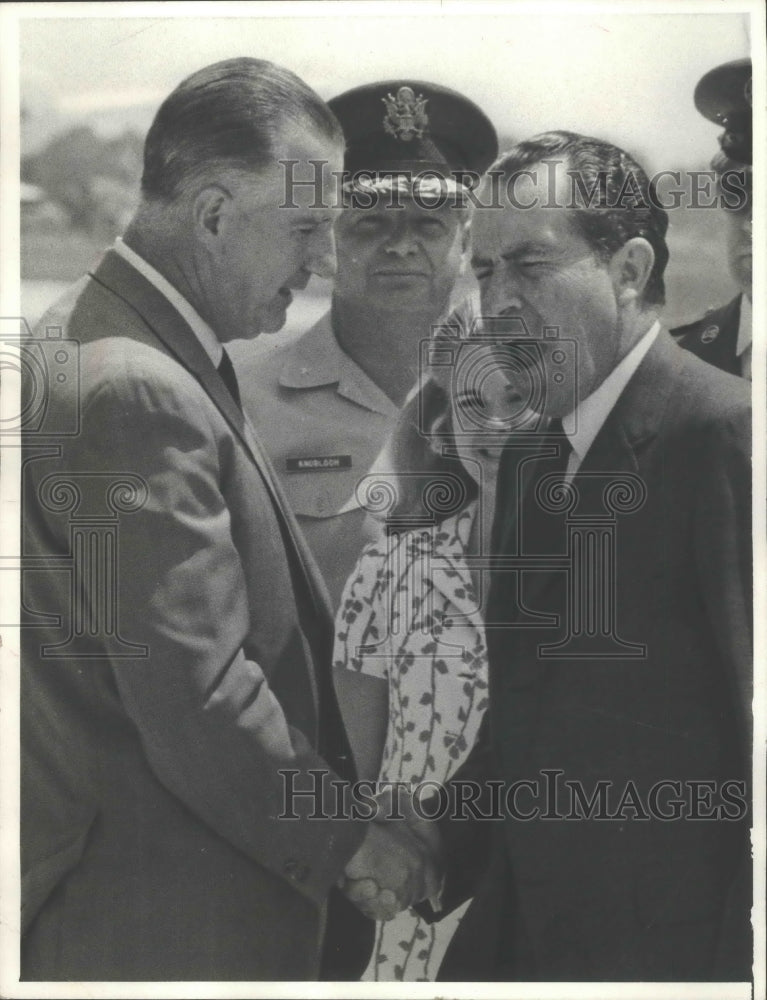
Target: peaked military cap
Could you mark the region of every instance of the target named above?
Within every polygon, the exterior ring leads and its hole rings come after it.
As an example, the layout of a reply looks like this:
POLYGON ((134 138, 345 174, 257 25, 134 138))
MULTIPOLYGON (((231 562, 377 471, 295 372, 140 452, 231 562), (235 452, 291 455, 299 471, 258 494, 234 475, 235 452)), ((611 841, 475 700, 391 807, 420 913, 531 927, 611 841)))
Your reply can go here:
POLYGON ((477 105, 456 91, 433 83, 402 78, 364 85, 343 93, 327 102, 342 126, 346 141, 345 173, 349 178, 360 174, 376 177, 406 174, 412 177, 425 173, 462 183, 466 174, 481 175, 496 158, 498 150, 496 131, 489 119, 477 105))
POLYGON ((694 97, 696 108, 707 119, 723 126, 725 131, 719 138, 722 156, 716 157, 712 165, 716 169, 752 163, 752 64, 750 58, 744 58, 718 66, 704 75, 696 86, 694 97), (725 158, 735 163, 726 163, 725 158))

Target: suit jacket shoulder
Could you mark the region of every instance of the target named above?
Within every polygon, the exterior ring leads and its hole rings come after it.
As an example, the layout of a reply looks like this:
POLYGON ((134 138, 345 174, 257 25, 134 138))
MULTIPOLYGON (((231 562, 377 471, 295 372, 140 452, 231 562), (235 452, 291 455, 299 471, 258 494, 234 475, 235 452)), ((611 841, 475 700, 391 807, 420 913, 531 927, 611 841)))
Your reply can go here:
POLYGON ((627 386, 594 443, 594 454, 601 455, 599 444, 617 426, 624 430, 629 445, 639 444, 656 436, 677 437, 697 433, 705 440, 734 424, 740 426, 744 451, 751 447, 749 437, 751 401, 749 384, 735 375, 721 370, 686 350, 677 350, 681 344, 662 331, 627 386))

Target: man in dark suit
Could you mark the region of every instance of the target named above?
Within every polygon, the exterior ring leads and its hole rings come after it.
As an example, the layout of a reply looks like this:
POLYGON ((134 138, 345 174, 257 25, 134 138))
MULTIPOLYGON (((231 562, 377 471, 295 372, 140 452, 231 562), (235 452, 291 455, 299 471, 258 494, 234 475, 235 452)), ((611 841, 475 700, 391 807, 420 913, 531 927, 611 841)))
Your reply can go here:
POLYGON ((670 330, 682 346, 716 367, 751 380, 751 317, 752 277, 752 69, 751 60, 747 58, 725 64, 710 71, 698 82, 694 97, 696 107, 704 117, 726 127, 719 139, 721 149, 710 163, 718 179, 718 193, 724 212, 728 268, 739 289, 739 294, 724 306, 710 310, 701 318, 689 324, 670 330))
MULTIPOLYGON (((667 217, 649 198, 647 175, 629 155, 604 141, 556 131, 519 144, 496 163, 502 206, 476 211, 473 247, 484 317, 493 317, 494 336, 507 339, 510 400, 541 414, 538 437, 520 430, 510 437, 499 475, 487 620, 491 697, 486 737, 459 779, 482 778, 484 813, 503 822, 445 823, 448 870, 445 911, 463 894, 475 894, 439 974, 442 979, 557 980, 740 980, 750 978, 748 787, 750 768, 751 650, 750 409, 747 385, 681 350, 660 326, 667 217)), ((481 195, 490 203, 489 181, 481 195)))
POLYGON ((185 80, 163 103, 146 138, 141 204, 122 241, 44 317, 25 353, 48 360, 42 419, 26 433, 23 472, 23 650, 21 706, 22 978, 40 980, 310 979, 316 977, 328 894, 340 880, 365 909, 418 896, 424 877, 422 850, 402 826, 355 822, 337 805, 332 782, 352 775, 329 676, 332 628, 325 590, 255 432, 243 414, 226 342, 282 327, 293 289, 335 270, 331 171, 343 165, 339 124, 317 95, 289 71, 255 59, 236 59, 208 67, 185 80), (288 209, 282 159, 318 183, 296 189, 288 209), (315 789, 323 799, 289 793, 315 789))

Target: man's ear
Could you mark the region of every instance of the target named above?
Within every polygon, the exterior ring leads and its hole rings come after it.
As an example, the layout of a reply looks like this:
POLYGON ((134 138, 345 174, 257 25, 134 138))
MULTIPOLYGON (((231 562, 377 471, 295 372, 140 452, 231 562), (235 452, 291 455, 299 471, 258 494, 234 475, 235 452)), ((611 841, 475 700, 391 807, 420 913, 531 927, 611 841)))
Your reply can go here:
POLYGON ((655 253, 649 241, 642 237, 633 237, 617 250, 610 260, 609 269, 618 305, 628 305, 631 301, 640 302, 649 279, 655 260, 655 253))
POLYGON ((472 224, 470 217, 462 227, 461 242, 461 250, 464 255, 469 255, 471 248, 471 228, 472 224))
POLYGON ((208 185, 200 190, 195 197, 193 203, 193 218, 195 231, 198 237, 205 245, 209 245, 218 240, 228 215, 232 200, 232 196, 228 190, 218 185, 208 185))
POLYGON ((449 426, 449 419, 447 411, 436 415, 431 421, 427 430, 428 445, 431 451, 440 456, 442 455, 443 438, 449 426))

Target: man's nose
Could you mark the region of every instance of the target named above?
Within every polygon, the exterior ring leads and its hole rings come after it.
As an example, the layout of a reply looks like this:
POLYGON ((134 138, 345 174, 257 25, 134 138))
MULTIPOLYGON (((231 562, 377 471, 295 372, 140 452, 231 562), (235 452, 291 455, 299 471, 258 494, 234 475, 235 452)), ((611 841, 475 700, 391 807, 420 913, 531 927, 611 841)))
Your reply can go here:
POLYGON ((400 256, 406 256, 417 252, 417 240, 412 228, 404 219, 401 223, 397 224, 394 230, 384 244, 384 249, 387 254, 396 254, 400 256))
POLYGON ((305 269, 321 278, 333 278, 337 271, 336 247, 334 234, 332 228, 328 228, 326 232, 319 233, 312 242, 310 257, 305 269))
POLYGON ((522 310, 523 306, 522 296, 517 291, 513 275, 505 269, 498 267, 481 286, 481 293, 482 311, 484 316, 499 316, 512 315, 522 310))

